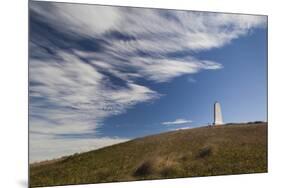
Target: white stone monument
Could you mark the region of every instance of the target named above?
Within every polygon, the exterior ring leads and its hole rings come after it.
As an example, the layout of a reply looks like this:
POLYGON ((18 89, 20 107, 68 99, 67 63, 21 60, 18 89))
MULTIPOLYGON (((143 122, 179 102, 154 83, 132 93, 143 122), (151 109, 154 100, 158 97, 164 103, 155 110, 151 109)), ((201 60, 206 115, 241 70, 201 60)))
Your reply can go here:
POLYGON ((214 121, 213 125, 222 125, 223 123, 223 119, 221 109, 220 103, 219 102, 215 102, 214 107, 214 121))

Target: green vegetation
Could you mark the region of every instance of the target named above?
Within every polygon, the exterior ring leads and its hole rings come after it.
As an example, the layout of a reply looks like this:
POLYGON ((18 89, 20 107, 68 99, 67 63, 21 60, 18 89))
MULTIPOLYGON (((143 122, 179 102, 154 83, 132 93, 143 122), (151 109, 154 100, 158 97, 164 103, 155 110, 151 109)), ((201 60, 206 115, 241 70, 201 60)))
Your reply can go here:
POLYGON ((136 139, 127 142, 80 154, 76 154, 56 160, 30 165, 30 187, 75 184, 110 182, 170 178, 219 175, 229 174, 256 173, 267 172, 267 123, 256 123, 254 124, 241 124, 212 127, 206 127, 175 131, 136 139))

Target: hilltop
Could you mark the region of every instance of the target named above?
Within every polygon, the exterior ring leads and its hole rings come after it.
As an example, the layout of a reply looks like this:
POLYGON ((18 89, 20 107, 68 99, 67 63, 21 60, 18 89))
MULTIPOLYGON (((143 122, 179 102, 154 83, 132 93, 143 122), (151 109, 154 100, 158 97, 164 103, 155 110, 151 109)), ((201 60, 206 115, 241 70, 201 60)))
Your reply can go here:
POLYGON ((37 186, 45 186, 75 184, 94 183, 152 179, 174 178, 217 175, 267 172, 267 123, 260 123, 227 125, 214 127, 205 127, 183 130, 174 131, 145 137, 136 139, 123 143, 84 153, 68 156, 57 160, 30 165, 30 184, 32 187, 37 186))

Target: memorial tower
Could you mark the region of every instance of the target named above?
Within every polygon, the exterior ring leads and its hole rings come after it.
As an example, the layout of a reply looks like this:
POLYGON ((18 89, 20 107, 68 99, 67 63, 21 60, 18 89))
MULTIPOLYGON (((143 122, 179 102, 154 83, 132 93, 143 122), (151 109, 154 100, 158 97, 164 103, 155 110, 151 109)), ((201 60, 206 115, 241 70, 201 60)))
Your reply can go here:
POLYGON ((223 123, 223 119, 221 110, 221 106, 219 102, 215 102, 214 107, 214 121, 213 125, 222 125, 223 123))

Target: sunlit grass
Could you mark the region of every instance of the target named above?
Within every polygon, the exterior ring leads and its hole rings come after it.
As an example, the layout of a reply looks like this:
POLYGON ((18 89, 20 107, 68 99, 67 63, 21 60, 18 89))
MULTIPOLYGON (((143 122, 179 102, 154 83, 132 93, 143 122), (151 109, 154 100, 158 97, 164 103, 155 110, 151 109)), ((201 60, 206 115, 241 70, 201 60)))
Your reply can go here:
POLYGON ((254 124, 228 125, 210 128, 206 127, 176 131, 150 136, 111 146, 101 149, 80 154, 76 154, 65 158, 44 164, 31 165, 30 171, 31 175, 30 179, 31 186, 45 186, 75 184, 93 183, 155 179, 185 177, 203 176, 233 174, 267 172, 267 124, 263 123, 254 124))

